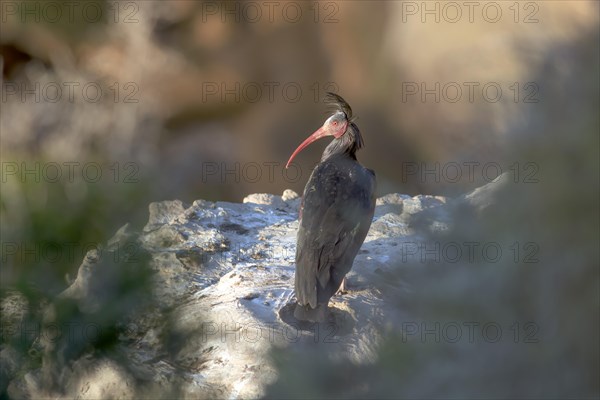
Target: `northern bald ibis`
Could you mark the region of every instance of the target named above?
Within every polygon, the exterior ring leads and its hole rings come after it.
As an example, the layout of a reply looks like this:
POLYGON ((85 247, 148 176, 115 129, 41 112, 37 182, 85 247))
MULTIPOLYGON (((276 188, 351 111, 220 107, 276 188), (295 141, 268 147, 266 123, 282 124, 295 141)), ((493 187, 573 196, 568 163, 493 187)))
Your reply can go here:
POLYGON ((340 288, 346 275, 350 270, 357 254, 368 232, 374 214, 376 181, 374 172, 362 166, 356 159, 356 153, 363 145, 363 139, 357 126, 352 119, 352 109, 342 97, 333 93, 327 93, 326 100, 334 106, 335 111, 318 130, 311 135, 294 151, 286 165, 286 169, 297 154, 314 141, 327 136, 333 136, 334 140, 327 146, 318 165, 314 169, 304 190, 300 211, 300 224, 297 236, 295 287, 297 303, 293 316, 300 320, 318 322, 324 321, 329 300, 340 288))

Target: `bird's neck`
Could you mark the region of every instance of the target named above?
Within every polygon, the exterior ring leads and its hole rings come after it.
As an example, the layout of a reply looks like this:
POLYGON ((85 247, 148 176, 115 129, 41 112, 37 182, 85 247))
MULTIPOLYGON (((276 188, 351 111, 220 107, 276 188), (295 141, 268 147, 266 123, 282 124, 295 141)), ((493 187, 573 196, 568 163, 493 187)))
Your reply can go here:
POLYGON ((335 139, 327 146, 322 155, 321 162, 323 162, 332 157, 338 155, 344 155, 356 160, 356 153, 364 144, 361 134, 358 128, 354 123, 350 123, 345 134, 335 139))

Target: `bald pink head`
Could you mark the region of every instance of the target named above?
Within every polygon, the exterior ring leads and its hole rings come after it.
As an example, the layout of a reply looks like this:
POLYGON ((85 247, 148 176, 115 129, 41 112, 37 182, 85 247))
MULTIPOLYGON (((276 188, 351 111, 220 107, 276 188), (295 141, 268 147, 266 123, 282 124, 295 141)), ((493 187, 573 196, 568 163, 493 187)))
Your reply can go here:
POLYGON ((313 142, 326 136, 333 136, 337 138, 341 137, 346 131, 349 123, 346 115, 343 111, 338 111, 326 120, 322 127, 321 127, 312 134, 297 147, 290 157, 285 167, 288 168, 295 156, 313 142))

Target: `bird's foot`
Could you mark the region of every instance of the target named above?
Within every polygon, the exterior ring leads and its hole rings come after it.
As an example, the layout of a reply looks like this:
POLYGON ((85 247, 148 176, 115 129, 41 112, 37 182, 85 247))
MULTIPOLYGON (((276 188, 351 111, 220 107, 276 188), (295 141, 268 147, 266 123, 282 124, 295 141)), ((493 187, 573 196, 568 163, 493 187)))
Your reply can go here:
POLYGON ((316 308, 311 308, 310 305, 304 305, 296 304, 294 312, 294 316, 297 320, 302 321, 313 322, 321 322, 325 321, 328 308, 326 304, 318 304, 316 308))

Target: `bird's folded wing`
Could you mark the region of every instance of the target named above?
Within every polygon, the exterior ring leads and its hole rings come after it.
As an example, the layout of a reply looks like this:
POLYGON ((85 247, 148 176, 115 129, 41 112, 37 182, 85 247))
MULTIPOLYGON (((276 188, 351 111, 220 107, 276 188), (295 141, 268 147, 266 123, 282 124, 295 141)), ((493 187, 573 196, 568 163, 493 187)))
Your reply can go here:
POLYGON ((313 173, 306 188, 302 204, 302 214, 298 236, 296 255, 296 294, 300 304, 309 304, 314 308, 317 302, 317 280, 321 287, 326 287, 331 277, 332 267, 339 268, 341 275, 345 275, 352 266, 352 262, 364 239, 370 226, 375 205, 373 190, 374 183, 364 188, 355 187, 345 174, 340 174, 335 165, 325 165, 321 164, 313 173))

